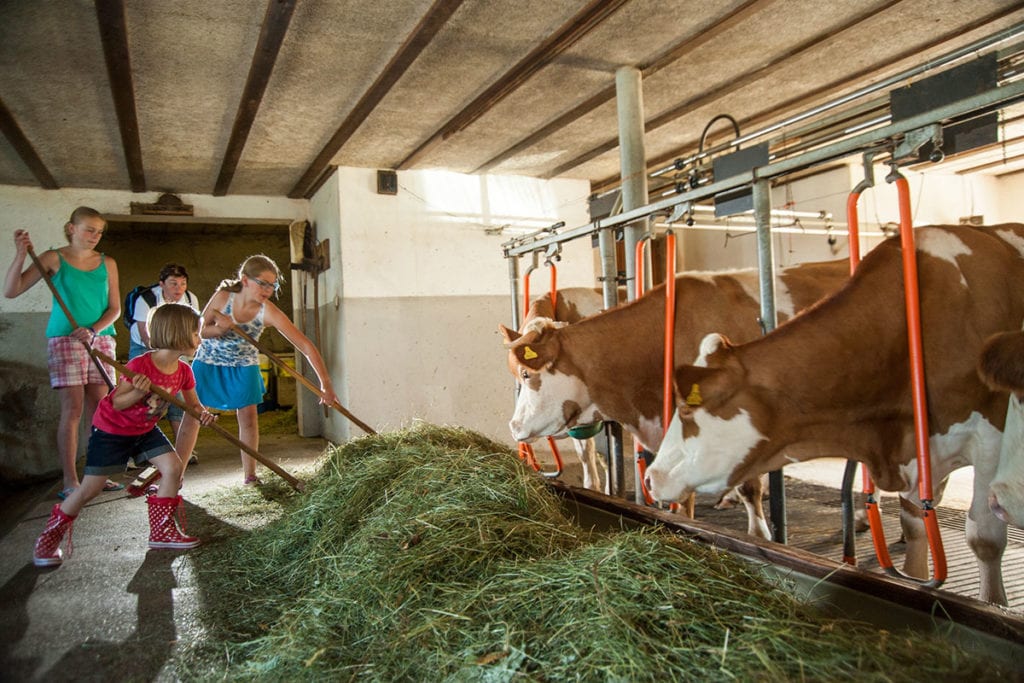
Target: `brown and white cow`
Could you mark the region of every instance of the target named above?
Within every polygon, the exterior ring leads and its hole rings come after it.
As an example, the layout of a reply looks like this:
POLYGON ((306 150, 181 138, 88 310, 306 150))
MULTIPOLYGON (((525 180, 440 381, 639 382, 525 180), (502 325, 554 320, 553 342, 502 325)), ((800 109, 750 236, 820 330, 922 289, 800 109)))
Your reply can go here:
MULTIPOLYGON (((570 428, 603 420, 615 420, 652 451, 658 448, 663 435, 662 417, 664 286, 659 286, 635 301, 569 325, 559 325, 541 317, 530 322, 521 335, 499 325, 509 351, 509 367, 521 386, 510 428, 514 439, 528 441, 544 436, 564 434, 570 428)), ((711 330, 727 329, 738 339, 753 339, 760 335, 759 278, 756 270, 709 273, 686 273, 676 278, 675 358, 696 359, 700 339, 711 330)), ((845 261, 801 264, 780 271, 776 296, 779 319, 785 321, 824 296, 838 289, 848 278, 849 266, 845 261)), ((770 534, 761 509, 760 482, 756 476, 742 496, 749 518, 748 532, 769 539, 770 534)))
POLYGON ((986 342, 979 363, 979 373, 986 384, 996 390, 1009 392, 1010 396, 997 470, 989 489, 988 504, 994 515, 1008 524, 1024 528, 1024 402, 1024 331, 1015 331, 996 334, 986 342))
MULTIPOLYGON (((646 479, 652 494, 662 500, 676 500, 694 491, 718 491, 791 462, 841 453, 866 465, 879 488, 899 492, 904 505, 901 519, 907 544, 906 571, 917 577, 927 576, 927 543, 923 524, 914 511, 919 508, 900 243, 893 238, 867 254, 847 287, 764 338, 735 347, 715 334, 704 339, 697 364, 676 368, 677 412, 646 479)), ((1024 263, 1024 225, 1010 224, 986 228, 963 226, 919 228, 916 234, 933 481, 943 482, 951 471, 966 465, 975 466, 974 494, 967 522, 967 538, 980 566, 982 600, 1005 604, 1000 562, 1006 542, 1006 524, 994 516, 987 504, 989 485, 996 473, 1008 394, 990 389, 980 379, 975 367, 984 341, 995 332, 1020 329, 1024 313, 1024 263)))
MULTIPOLYGON (((523 319, 523 328, 537 317, 569 324, 598 313, 604 309, 603 290, 595 288, 564 288, 556 291, 556 298, 554 308, 548 293, 531 301, 523 319)), ((594 439, 570 439, 582 469, 583 488, 608 493, 609 481, 604 463, 599 456, 594 439)), ((620 296, 624 296, 624 291, 620 291, 620 296)))

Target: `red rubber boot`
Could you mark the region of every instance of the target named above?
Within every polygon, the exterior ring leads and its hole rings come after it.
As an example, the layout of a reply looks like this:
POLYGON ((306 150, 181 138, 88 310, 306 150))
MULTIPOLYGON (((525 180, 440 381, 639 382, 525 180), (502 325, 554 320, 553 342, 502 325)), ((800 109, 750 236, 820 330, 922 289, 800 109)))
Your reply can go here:
POLYGON ((68 515, 60 509, 60 504, 55 504, 45 528, 35 543, 33 561, 35 566, 43 567, 60 565, 63 560, 63 554, 59 547, 65 533, 68 533, 67 549, 69 558, 72 553, 72 543, 71 534, 73 523, 76 518, 68 515))
POLYGON ((180 495, 170 498, 152 496, 148 498, 150 529, 149 548, 154 549, 186 549, 198 546, 201 541, 197 538, 185 535, 178 526, 175 516, 175 512, 182 509, 182 499, 180 495))

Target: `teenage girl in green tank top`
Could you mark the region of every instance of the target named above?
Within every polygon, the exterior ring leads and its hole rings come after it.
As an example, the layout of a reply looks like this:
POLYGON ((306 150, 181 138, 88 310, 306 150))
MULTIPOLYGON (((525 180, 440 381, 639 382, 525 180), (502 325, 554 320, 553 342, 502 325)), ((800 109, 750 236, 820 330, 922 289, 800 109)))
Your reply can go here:
MULTIPOLYGON (((120 317, 120 300, 116 262, 95 249, 106 228, 106 222, 94 208, 77 207, 64 228, 69 245, 38 254, 39 262, 50 274, 55 287, 80 327, 74 329, 58 303, 54 302, 46 330, 51 385, 58 393, 61 411, 57 434, 58 452, 63 472, 63 484, 59 496, 63 498, 80 485, 75 465, 80 421, 84 417, 89 425, 98 402, 109 392, 107 386, 82 342, 110 356, 115 355, 114 322, 120 317)), ((4 293, 7 298, 18 297, 43 278, 30 260, 26 265, 27 251, 32 245, 28 232, 20 229, 14 232, 16 254, 6 274, 4 293)), ((116 490, 124 486, 109 481, 107 490, 116 490)), ((105 365, 107 376, 113 377, 113 370, 105 365)))

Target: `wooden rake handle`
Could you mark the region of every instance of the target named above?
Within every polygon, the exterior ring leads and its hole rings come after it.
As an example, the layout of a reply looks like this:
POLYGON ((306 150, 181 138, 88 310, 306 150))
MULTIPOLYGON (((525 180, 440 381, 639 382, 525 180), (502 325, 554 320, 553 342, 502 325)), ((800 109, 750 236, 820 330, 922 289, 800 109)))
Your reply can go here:
MULTIPOLYGON (((59 306, 74 329, 80 327, 58 291, 53 283, 50 275, 39 260, 33 249, 28 247, 27 252, 33 263, 40 273, 44 281, 50 290, 59 306)), ((97 358, 92 353, 92 349, 91 345, 83 343, 90 354, 91 359, 103 378, 109 390, 113 391, 114 385, 97 358)))
MULTIPOLYGON (((304 491, 304 484, 271 460, 250 447, 215 423, 205 425, 273 471, 299 492, 304 491)), ((179 407, 197 420, 201 420, 201 414, 188 406, 176 397, 155 384, 151 386, 151 390, 163 399, 179 407)), ((90 354, 111 365, 119 371, 129 377, 134 377, 139 375, 96 349, 90 349, 90 354)))
MULTIPOLYGON (((263 346, 254 338, 236 325, 232 324, 230 329, 255 347, 277 365, 318 396, 322 395, 319 387, 304 376, 296 369, 290 366, 277 356, 263 346)), ((376 436, 377 432, 346 409, 338 400, 328 404, 347 418, 368 434, 376 436)))

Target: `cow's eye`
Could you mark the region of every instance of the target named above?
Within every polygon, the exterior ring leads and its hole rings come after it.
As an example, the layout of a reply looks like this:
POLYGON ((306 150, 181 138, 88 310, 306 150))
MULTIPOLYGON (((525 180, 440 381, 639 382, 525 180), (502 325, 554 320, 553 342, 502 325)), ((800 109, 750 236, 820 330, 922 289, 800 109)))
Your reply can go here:
POLYGON ((529 379, 529 371, 526 369, 522 369, 521 372, 521 377, 524 381, 525 380, 529 379))

